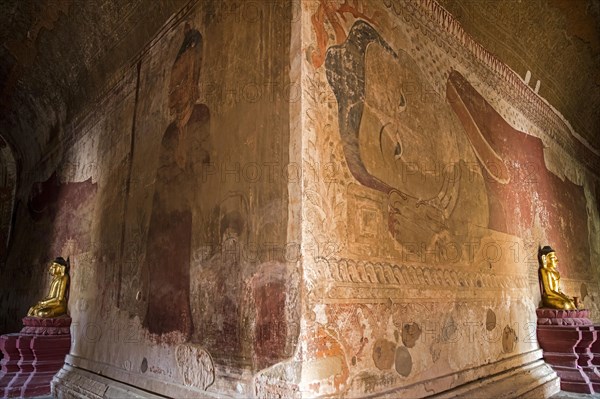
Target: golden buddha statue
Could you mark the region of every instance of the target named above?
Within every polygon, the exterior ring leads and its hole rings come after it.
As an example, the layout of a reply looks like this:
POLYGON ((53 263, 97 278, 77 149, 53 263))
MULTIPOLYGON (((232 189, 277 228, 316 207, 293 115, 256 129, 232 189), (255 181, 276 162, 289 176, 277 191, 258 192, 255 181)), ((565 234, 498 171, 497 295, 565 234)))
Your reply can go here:
POLYGON ((52 263, 49 268, 49 273, 53 276, 48 294, 45 298, 29 309, 28 316, 32 317, 49 318, 60 316, 67 313, 67 299, 69 278, 67 270, 68 268, 68 262, 61 257, 57 257, 52 263))
POLYGON ((539 276, 543 307, 555 309, 568 310, 576 310, 577 306, 574 299, 563 293, 560 288, 560 274, 557 269, 558 259, 554 250, 549 246, 545 246, 539 250, 541 264, 539 271, 539 276))

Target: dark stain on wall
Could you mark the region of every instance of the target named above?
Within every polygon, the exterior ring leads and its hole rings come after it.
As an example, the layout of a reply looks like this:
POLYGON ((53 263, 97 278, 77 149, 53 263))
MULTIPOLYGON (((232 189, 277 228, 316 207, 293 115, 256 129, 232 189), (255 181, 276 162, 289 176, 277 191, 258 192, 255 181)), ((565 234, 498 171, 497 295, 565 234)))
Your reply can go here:
POLYGON ((492 309, 488 309, 486 313, 486 327, 487 331, 491 331, 495 329, 497 321, 496 315, 492 309))
POLYGON ((518 341, 518 337, 515 331, 511 327, 507 325, 503 330, 502 339, 502 347, 504 353, 510 353, 515 350, 517 341, 518 341))
POLYGON ((407 348, 411 348, 415 346, 422 332, 422 331, 418 323, 415 322, 411 323, 405 323, 402 330, 402 342, 407 348))
POLYGON ((412 368, 412 358, 408 349, 401 346, 396 349, 395 355, 395 359, 394 363, 396 372, 402 376, 406 377, 411 374, 412 368))
POLYGON ((376 367, 381 370, 385 370, 389 369, 394 365, 394 361, 396 350, 396 344, 392 342, 385 339, 378 339, 373 346, 373 350, 372 355, 373 361, 376 367))

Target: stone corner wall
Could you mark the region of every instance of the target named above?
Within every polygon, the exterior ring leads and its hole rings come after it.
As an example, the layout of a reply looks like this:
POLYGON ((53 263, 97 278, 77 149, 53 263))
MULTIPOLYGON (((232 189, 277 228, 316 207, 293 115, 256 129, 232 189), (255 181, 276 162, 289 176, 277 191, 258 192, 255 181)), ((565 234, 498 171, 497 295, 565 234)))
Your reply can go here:
POLYGON ((303 172, 303 262, 304 284, 301 390, 306 397, 323 395, 421 397, 455 388, 459 384, 488 376, 491 367, 503 371, 511 361, 516 368, 541 355, 535 338, 536 310, 540 302, 537 247, 551 244, 560 256, 563 291, 584 298, 596 321, 599 315, 598 156, 581 142, 566 120, 508 67, 470 37, 453 17, 434 1, 362 1, 345 4, 320 1, 302 3, 303 172))
MULTIPOLYGON (((292 7, 286 2, 199 1, 186 4, 165 26, 97 102, 80 107, 89 111, 68 122, 69 137, 45 151, 46 156, 35 167, 36 173, 26 176, 17 197, 14 240, 2 281, 2 306, 10 311, 3 314, 2 331, 17 327, 19 317, 48 290, 47 262, 58 255, 71 260, 69 309, 73 322, 73 344, 67 360, 71 368, 62 387, 71 387, 73 380, 95 378, 99 383, 108 384, 102 376, 162 395, 181 397, 224 394, 249 396, 253 391, 253 378, 259 372, 292 358, 298 345, 300 293, 298 205, 289 194, 299 179, 294 177, 294 153, 291 149, 290 113, 292 89, 290 59, 292 7)), ((93 392, 93 382, 79 388, 93 392)))
POLYGON ((16 193, 14 238, 0 285, 4 330, 17 325, 18 317, 47 290, 46 262, 55 256, 69 257, 72 265, 69 303, 74 341, 66 365, 56 379, 57 393, 96 395, 96 390, 143 391, 174 397, 271 397, 360 396, 425 397, 506 370, 537 362, 541 357, 534 332, 539 301, 537 246, 551 244, 560 254, 563 291, 581 297, 598 322, 600 245, 598 156, 581 144, 565 119, 507 67, 478 44, 435 1, 324 1, 246 2, 228 1, 191 2, 174 15, 103 97, 67 124, 68 139, 49 149, 16 193))

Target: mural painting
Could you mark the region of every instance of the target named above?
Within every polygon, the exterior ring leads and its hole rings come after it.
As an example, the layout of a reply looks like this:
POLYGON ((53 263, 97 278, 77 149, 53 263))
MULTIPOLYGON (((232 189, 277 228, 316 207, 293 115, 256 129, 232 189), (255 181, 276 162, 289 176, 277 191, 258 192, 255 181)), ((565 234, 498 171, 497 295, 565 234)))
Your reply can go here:
POLYGON ((82 182, 61 182, 59 176, 55 173, 45 181, 34 183, 31 189, 27 205, 30 217, 39 225, 42 230, 46 230, 45 226, 54 226, 53 231, 45 231, 47 237, 53 237, 50 241, 45 240, 49 244, 42 256, 47 257, 54 253, 59 253, 66 242, 73 237, 79 237, 81 246, 89 246, 91 241, 90 233, 91 221, 87 215, 91 212, 95 195, 97 191, 97 184, 90 178, 82 182))
MULTIPOLYGON (((248 68, 246 63, 259 46, 280 46, 283 21, 263 25, 244 20, 236 22, 247 26, 223 29, 223 24, 233 23, 227 3, 223 2, 215 8, 205 7, 200 3, 159 39, 139 63, 135 121, 124 220, 117 318, 136 339, 147 344, 147 353, 138 352, 134 359, 121 359, 144 366, 144 376, 150 379, 171 379, 195 389, 206 390, 223 363, 240 370, 264 369, 292 355, 299 324, 290 326, 297 298, 289 279, 293 271, 286 262, 287 179, 280 171, 286 164, 288 134, 286 84, 281 79, 286 58, 271 49, 268 55, 270 62, 255 68, 248 68), (274 83, 266 96, 248 98, 247 88, 265 79, 274 83), (190 362, 182 354, 202 353, 201 360, 190 362), (268 44, 255 42, 258 35, 273 38, 268 44), (206 24, 206 18, 214 18, 214 24, 206 24), (227 59, 236 53, 235 62, 227 59)), ((98 354, 96 358, 118 366, 121 360, 109 360, 98 354)), ((239 380, 249 376, 240 372, 239 380)), ((266 2, 263 10, 271 10, 266 2)))
MULTIPOLYGON (((550 154, 558 148, 540 135, 512 103, 482 83, 489 72, 482 56, 464 43, 459 29, 444 31, 453 21, 433 2, 346 0, 301 2, 302 19, 294 20, 267 2, 255 2, 261 23, 233 14, 242 1, 191 2, 163 29, 101 106, 70 129, 77 133, 63 155, 50 154, 42 175, 18 195, 16 240, 27 244, 10 252, 27 264, 43 264, 42 259, 59 253, 73 262, 71 315, 77 322, 69 364, 102 382, 105 377, 170 397, 227 396, 237 397, 361 396, 421 397, 490 375, 490 370, 507 370, 534 361, 537 279, 532 283, 527 253, 525 243, 549 242, 560 252, 567 289, 580 284, 582 299, 597 311, 598 284, 591 270, 598 224, 590 220, 589 198, 600 195, 580 165, 565 158, 570 170, 559 176, 550 154), (73 177, 61 178, 59 160, 79 162, 73 177), (295 99, 289 88, 299 84, 305 95, 295 99), (45 242, 28 253, 29 241, 45 242), (439 248, 459 249, 459 253, 443 254, 439 248), (254 93, 265 82, 269 92, 254 93), (289 49, 307 43, 303 51, 289 49)), ((75 370, 58 384, 68 393, 70 382, 84 377, 75 370)), ((0 293, 0 303, 14 301, 13 294, 0 293)), ((87 379, 92 390, 105 384, 87 379)))
POLYGON ((245 339, 240 323, 244 323, 247 313, 251 307, 250 298, 244 286, 244 279, 242 275, 243 261, 239 248, 248 241, 249 232, 247 199, 239 193, 231 193, 213 208, 209 220, 213 221, 206 227, 206 234, 212 234, 217 245, 209 249, 202 263, 193 269, 192 276, 193 281, 192 294, 195 299, 195 305, 192 310, 196 327, 193 339, 211 349, 214 354, 240 356, 245 339), (222 314, 217 319, 213 314, 222 314))
POLYGON ((329 47, 325 64, 328 80, 337 99, 340 134, 348 167, 356 179, 364 185, 388 195, 388 226, 391 234, 400 243, 419 242, 431 247, 449 237, 454 239, 465 235, 465 226, 474 225, 517 236, 533 239, 531 231, 536 223, 545 233, 544 239, 559 243, 563 252, 577 264, 590 263, 584 190, 568 181, 563 181, 545 168, 541 141, 510 127, 458 72, 452 72, 448 79, 447 100, 432 96, 424 98, 423 93, 433 93, 414 60, 402 50, 393 51, 371 24, 360 20, 354 23, 345 43, 329 47), (560 237, 579 237, 569 245, 560 237), (472 153, 477 157, 476 166, 472 161, 472 153), (584 226, 576 233, 573 226, 584 226), (419 86, 422 90, 411 90, 411 86, 419 86))
MULTIPOLYGON (((537 290, 536 242, 556 242, 577 267, 565 266, 565 275, 578 280, 590 277, 592 258, 585 186, 556 174, 556 167, 548 168, 547 150, 540 139, 506 121, 506 104, 503 115, 478 90, 470 83, 458 54, 438 29, 433 38, 431 25, 415 28, 430 16, 415 14, 415 6, 406 3, 406 9, 390 0, 388 14, 372 6, 365 15, 340 11, 364 2, 327 3, 313 7, 311 21, 313 43, 306 55, 313 69, 307 80, 315 89, 324 81, 332 95, 329 105, 307 92, 310 128, 306 159, 343 159, 340 173, 323 183, 308 181, 306 232, 318 231, 324 223, 317 215, 329 212, 323 199, 338 190, 336 200, 346 205, 348 212, 325 217, 333 252, 313 257, 305 267, 308 284, 310 332, 305 336, 307 341, 323 339, 315 332, 324 329, 339 351, 329 356, 309 349, 306 359, 323 357, 322 361, 345 365, 320 374, 302 376, 308 390, 321 394, 386 393, 409 397, 424 395, 420 383, 450 373, 460 379, 465 367, 503 361, 511 356, 523 356, 536 346, 527 322, 535 316, 537 290), (448 256, 448 248, 459 251, 448 256)), ((434 15, 448 25, 448 18, 433 4, 428 4, 434 15)), ((588 295, 586 284, 580 284, 574 294, 588 295)), ((441 381, 437 389, 449 389, 441 381)))
POLYGON ((148 307, 144 323, 152 334, 157 334, 178 331, 189 338, 193 329, 190 305, 190 269, 192 222, 192 208, 195 203, 195 187, 194 166, 199 162, 209 162, 208 150, 195 148, 190 143, 208 140, 210 115, 209 109, 203 104, 196 104, 202 60, 203 38, 199 32, 186 24, 184 40, 171 69, 169 88, 168 104, 173 121, 164 133, 161 144, 148 233, 146 257, 148 274, 148 307))
POLYGON ((318 0, 318 6, 315 12, 311 17, 311 23, 316 35, 316 48, 310 47, 308 55, 312 65, 316 68, 321 67, 325 60, 328 41, 328 33, 325 26, 327 22, 332 27, 336 43, 341 44, 347 37, 347 33, 343 22, 347 21, 347 16, 350 15, 355 19, 361 19, 370 23, 375 23, 381 12, 375 8, 371 10, 368 3, 362 0, 354 1, 351 3, 347 1, 342 2, 325 0, 318 0))
POLYGON ((586 207, 586 199, 583 187, 560 177, 549 171, 545 165, 543 144, 540 139, 514 129, 484 100, 459 72, 452 72, 449 77, 447 95, 450 102, 465 125, 476 131, 478 136, 483 136, 489 150, 494 152, 494 158, 479 156, 486 151, 474 144, 480 165, 486 174, 485 182, 489 199, 489 228, 509 234, 555 243, 567 261, 563 267, 566 276, 585 279, 591 277, 589 236, 586 207), (498 178, 497 165, 503 165, 502 174, 509 178, 503 180, 498 178), (540 229, 542 233, 537 237, 531 230, 540 229), (501 164, 494 159, 502 160, 501 164))
POLYGON ((438 97, 422 97, 422 92, 434 93, 414 61, 403 51, 394 52, 372 25, 358 20, 352 27, 345 43, 329 47, 325 64, 328 79, 338 102, 338 119, 348 167, 359 183, 388 195, 388 225, 390 232, 399 243, 423 243, 428 247, 434 246, 441 240, 447 240, 450 234, 457 236, 469 224, 484 227, 487 223, 485 186, 478 176, 463 180, 460 176, 470 173, 464 161, 465 155, 459 151, 459 140, 464 133, 459 121, 448 104, 438 97), (472 200, 461 197, 461 191, 467 191, 472 200), (471 209, 466 210, 465 201, 469 201, 471 209))

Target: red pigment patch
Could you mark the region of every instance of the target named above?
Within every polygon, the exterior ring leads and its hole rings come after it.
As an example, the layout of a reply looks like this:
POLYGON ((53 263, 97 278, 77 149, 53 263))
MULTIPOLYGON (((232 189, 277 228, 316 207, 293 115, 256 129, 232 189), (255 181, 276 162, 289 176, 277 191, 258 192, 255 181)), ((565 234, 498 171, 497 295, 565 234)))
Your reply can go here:
POLYGON ((273 365, 284 356, 287 331, 287 327, 285 310, 286 288, 283 281, 273 281, 255 288, 256 314, 255 337, 255 348, 257 359, 257 368, 260 369, 273 365))
MULTIPOLYGON (((586 200, 583 188, 567 180, 562 180, 546 168, 544 161, 543 145, 541 140, 512 128, 458 72, 454 71, 449 75, 447 95, 452 106, 466 128, 475 125, 480 133, 482 142, 487 142, 494 152, 499 155, 510 174, 510 181, 505 184, 497 181, 491 173, 502 168, 480 153, 479 161, 482 165, 489 202, 489 228, 502 232, 523 237, 533 226, 535 218, 539 219, 541 227, 545 230, 550 245, 557 250, 558 256, 565 260, 563 268, 565 276, 583 277, 589 273, 590 255, 587 220, 586 200)), ((477 142, 473 146, 477 152, 477 142)))
POLYGON ((174 331, 180 331, 186 336, 192 333, 192 324, 189 300, 189 269, 191 228, 191 211, 172 211, 170 212, 154 212, 148 235, 147 252, 147 260, 149 279, 148 308, 144 324, 150 333, 157 334, 163 334, 174 331))
POLYGON ((342 347, 339 342, 329 335, 323 327, 319 326, 318 325, 316 333, 308 338, 307 343, 307 361, 336 357, 340 359, 342 367, 342 372, 334 376, 333 382, 336 392, 340 392, 340 386, 346 383, 349 376, 349 370, 345 358, 345 354, 342 347))
POLYGON ((84 247, 89 245, 89 230, 91 226, 91 220, 90 215, 97 189, 97 183, 92 183, 91 178, 81 182, 75 182, 61 183, 54 172, 47 181, 34 183, 29 195, 28 206, 29 215, 38 224, 43 224, 52 230, 52 243, 47 250, 52 253, 58 253, 66 240, 70 238, 76 238, 80 245, 84 247))

